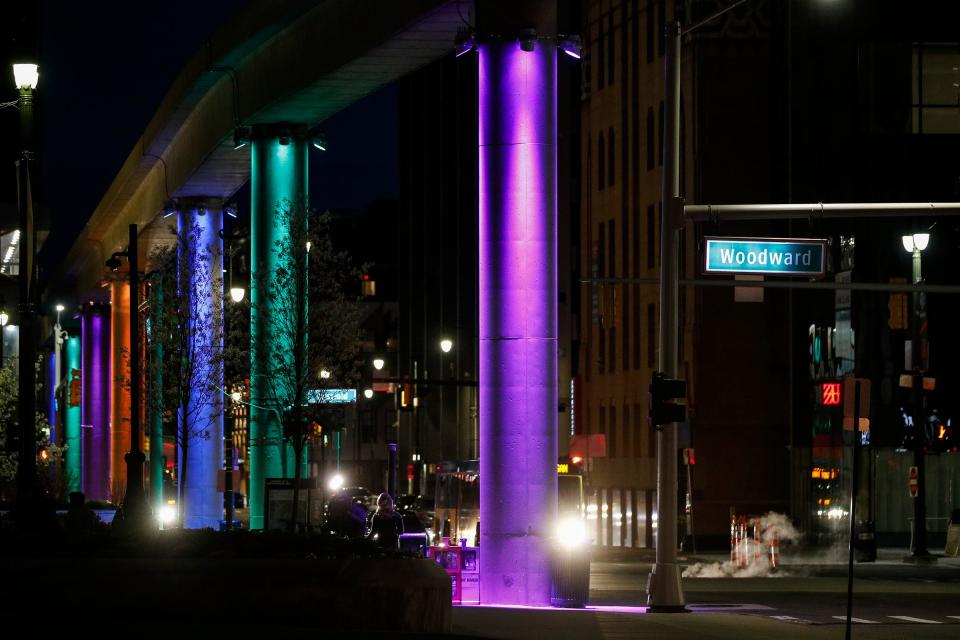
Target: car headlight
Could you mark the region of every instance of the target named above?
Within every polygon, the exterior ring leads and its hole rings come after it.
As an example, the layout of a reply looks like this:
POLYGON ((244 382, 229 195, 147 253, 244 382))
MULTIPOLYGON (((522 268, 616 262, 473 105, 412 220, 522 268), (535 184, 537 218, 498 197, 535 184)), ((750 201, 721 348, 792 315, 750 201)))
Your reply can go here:
POLYGON ((579 547, 588 543, 586 524, 582 518, 576 517, 569 517, 560 521, 557 526, 556 533, 556 538, 561 546, 569 549, 579 547))
POLYGON ((170 506, 162 506, 157 513, 157 519, 162 526, 166 526, 174 522, 176 518, 176 509, 170 506))

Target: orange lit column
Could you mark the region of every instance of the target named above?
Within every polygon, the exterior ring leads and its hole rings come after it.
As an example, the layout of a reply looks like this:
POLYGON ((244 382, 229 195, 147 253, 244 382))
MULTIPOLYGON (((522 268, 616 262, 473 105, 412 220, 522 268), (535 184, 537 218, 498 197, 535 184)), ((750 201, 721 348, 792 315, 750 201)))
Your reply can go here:
POLYGON ((111 400, 110 431, 110 474, 109 481, 111 501, 116 504, 121 503, 126 487, 126 467, 124 456, 130 449, 130 427, 129 420, 131 404, 129 369, 130 337, 129 333, 130 295, 129 283, 124 280, 115 280, 110 284, 111 302, 111 331, 110 396, 111 400))

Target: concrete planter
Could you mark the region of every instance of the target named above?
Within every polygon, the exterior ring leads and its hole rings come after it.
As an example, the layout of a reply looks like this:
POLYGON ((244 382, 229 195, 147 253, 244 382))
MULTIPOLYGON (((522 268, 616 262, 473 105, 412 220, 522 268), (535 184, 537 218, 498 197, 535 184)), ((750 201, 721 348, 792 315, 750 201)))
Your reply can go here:
POLYGON ((315 628, 330 630, 390 631, 408 633, 443 633, 452 630, 451 591, 449 578, 433 561, 422 559, 348 559, 338 560, 199 558, 0 558, 0 599, 12 610, 35 610, 37 594, 55 584, 58 596, 55 610, 59 619, 84 619, 95 613, 121 618, 129 616, 168 623, 198 623, 206 626, 228 618, 236 624, 289 628, 315 628))

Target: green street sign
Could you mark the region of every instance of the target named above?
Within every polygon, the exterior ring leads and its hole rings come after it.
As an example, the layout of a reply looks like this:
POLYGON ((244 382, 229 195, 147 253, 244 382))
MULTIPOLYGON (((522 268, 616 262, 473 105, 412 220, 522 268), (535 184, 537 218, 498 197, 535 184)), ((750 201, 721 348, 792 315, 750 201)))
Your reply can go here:
POLYGON ((826 267, 827 239, 742 238, 738 237, 705 237, 705 273, 723 273, 765 275, 812 276, 819 277, 824 275, 826 267))

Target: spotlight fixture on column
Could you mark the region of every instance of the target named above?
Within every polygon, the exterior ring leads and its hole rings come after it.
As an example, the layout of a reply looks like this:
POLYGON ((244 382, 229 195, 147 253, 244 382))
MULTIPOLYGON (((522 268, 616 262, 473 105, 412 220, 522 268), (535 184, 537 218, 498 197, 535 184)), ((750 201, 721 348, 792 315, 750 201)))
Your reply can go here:
POLYGON ((312 143, 314 147, 321 151, 326 151, 328 146, 327 138, 325 134, 321 132, 313 136, 312 143))
POLYGON ((234 129, 234 148, 235 150, 247 145, 251 139, 251 128, 248 126, 239 126, 234 129))
POLYGON ((560 35, 558 38, 558 47, 567 55, 578 60, 582 58, 582 38, 578 35, 560 35))
POLYGON ((520 31, 518 38, 521 50, 528 52, 532 52, 534 51, 537 38, 537 33, 535 29, 524 29, 520 31))
POLYGON ((279 130, 278 134, 278 138, 279 144, 284 146, 289 145, 291 137, 291 133, 289 128, 284 127, 279 130))
POLYGON ((172 216, 177 213, 178 209, 178 204, 173 200, 168 200, 165 204, 163 208, 163 215, 164 219, 168 218, 172 216))
POLYGON ((228 216, 233 218, 237 218, 238 216, 237 212, 237 208, 235 204, 231 203, 224 207, 224 213, 228 216))
POLYGON ((105 262, 105 266, 113 272, 118 271, 122 264, 119 256, 124 256, 128 254, 125 252, 116 252, 105 262))
POLYGON ((459 32, 455 40, 455 57, 459 57, 467 53, 472 50, 476 49, 477 44, 475 34, 468 32, 459 32))

